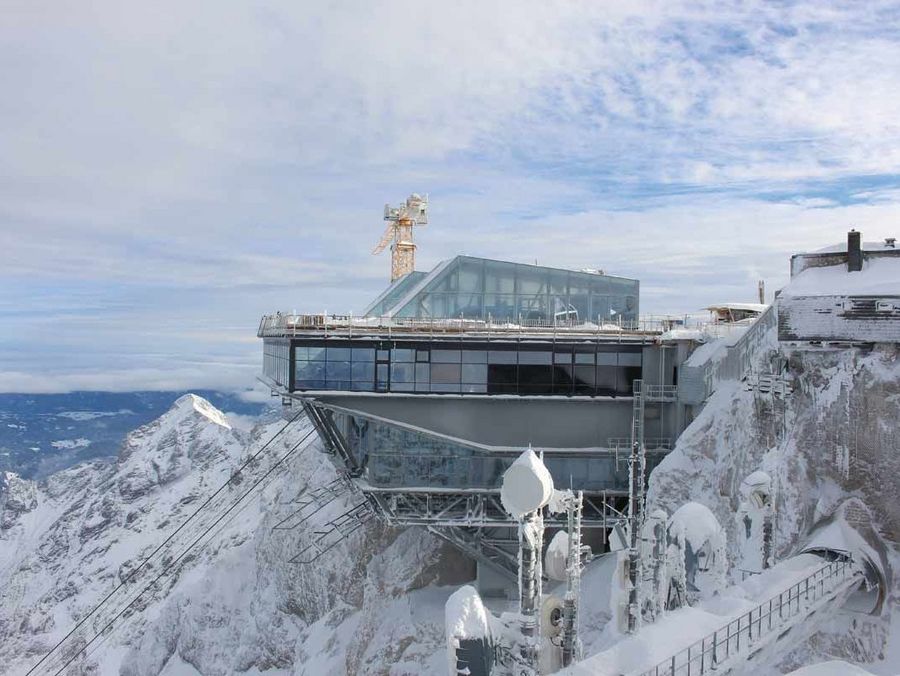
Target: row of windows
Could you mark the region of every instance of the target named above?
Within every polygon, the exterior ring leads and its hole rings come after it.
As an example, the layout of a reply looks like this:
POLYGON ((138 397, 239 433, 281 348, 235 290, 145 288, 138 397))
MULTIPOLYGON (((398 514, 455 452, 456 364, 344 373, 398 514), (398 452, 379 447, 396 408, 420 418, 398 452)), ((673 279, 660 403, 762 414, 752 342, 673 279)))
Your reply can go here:
POLYGON ((305 346, 295 346, 295 361, 303 362, 372 363, 376 362, 407 363, 487 364, 558 365, 572 364, 610 366, 641 366, 641 352, 587 351, 591 348, 572 348, 549 350, 517 350, 445 349, 441 348, 431 349, 402 348, 384 349, 305 346))
POLYGON ((305 390, 326 389, 330 390, 441 393, 596 395, 631 395, 633 381, 641 376, 641 352, 576 352, 573 348, 550 350, 507 350, 394 348, 390 350, 369 348, 297 346, 295 350, 295 389, 305 390))

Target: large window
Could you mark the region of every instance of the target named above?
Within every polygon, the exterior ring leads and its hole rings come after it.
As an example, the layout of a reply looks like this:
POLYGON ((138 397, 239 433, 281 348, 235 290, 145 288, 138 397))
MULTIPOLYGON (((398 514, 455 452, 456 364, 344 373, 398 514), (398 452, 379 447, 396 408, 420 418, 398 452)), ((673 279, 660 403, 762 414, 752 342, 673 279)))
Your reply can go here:
MULTIPOLYGON (((393 342, 376 347, 344 344, 324 346, 295 345, 295 390, 377 391, 403 393, 439 393, 505 395, 611 396, 631 395, 634 380, 641 377, 641 348, 599 344, 555 345, 548 347, 517 345, 482 345, 393 342)), ((278 360, 272 353, 277 346, 266 346, 265 369, 277 369, 278 360)), ((285 378, 289 373, 282 367, 278 377, 285 378)))
POLYGON ((266 340, 264 343, 264 358, 263 371, 264 375, 273 380, 284 387, 288 387, 290 383, 290 345, 286 342, 278 342, 266 340))

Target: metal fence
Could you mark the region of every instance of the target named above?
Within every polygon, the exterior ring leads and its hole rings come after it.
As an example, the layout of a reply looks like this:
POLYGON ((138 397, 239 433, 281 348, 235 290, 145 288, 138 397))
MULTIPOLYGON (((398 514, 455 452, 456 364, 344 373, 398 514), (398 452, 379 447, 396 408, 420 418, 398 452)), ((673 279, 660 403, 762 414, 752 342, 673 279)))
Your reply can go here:
POLYGON ((785 590, 680 651, 648 670, 640 672, 640 676, 698 676, 723 667, 728 660, 744 656, 763 639, 780 632, 788 621, 812 610, 816 603, 830 597, 848 586, 849 582, 862 574, 849 558, 843 558, 824 565, 813 573, 785 590))

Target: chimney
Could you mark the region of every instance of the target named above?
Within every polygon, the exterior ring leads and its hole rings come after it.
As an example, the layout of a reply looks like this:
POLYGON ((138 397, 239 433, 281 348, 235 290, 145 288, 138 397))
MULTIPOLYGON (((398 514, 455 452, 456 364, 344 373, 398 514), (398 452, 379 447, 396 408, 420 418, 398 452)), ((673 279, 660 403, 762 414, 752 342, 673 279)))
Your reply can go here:
POLYGON ((765 304, 765 284, 764 280, 759 280, 758 285, 758 295, 760 304, 765 304))
POLYGON ((847 260, 848 272, 857 272, 862 270, 861 233, 854 229, 848 232, 847 255, 847 260))

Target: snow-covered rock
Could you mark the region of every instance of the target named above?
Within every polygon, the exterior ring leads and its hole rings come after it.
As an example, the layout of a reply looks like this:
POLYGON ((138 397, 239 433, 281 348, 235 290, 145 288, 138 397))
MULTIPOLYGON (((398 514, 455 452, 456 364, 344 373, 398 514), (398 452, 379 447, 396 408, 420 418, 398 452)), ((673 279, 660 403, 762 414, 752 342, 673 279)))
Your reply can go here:
MULTIPOLYGON (((354 505, 360 498, 346 493, 291 531, 272 528, 296 508, 294 501, 304 490, 335 481, 337 475, 305 418, 300 417, 145 566, 141 563, 286 423, 277 416, 262 420, 249 434, 230 424, 227 417, 198 396, 186 395, 157 420, 129 434, 116 461, 76 465, 37 484, 6 473, 0 479, 0 659, 5 673, 24 673, 112 591, 112 597, 79 631, 80 643, 70 641, 59 655, 75 656, 72 669, 133 676, 172 674, 294 673, 298 674, 429 673, 445 670, 443 603, 458 583, 471 578, 471 565, 423 530, 395 531, 371 521, 310 566, 289 563, 324 523, 354 505), (118 608, 125 612, 113 622, 113 633, 78 656, 73 648, 90 640, 118 608), (242 503, 236 501, 271 468, 273 472, 242 503), (132 606, 127 604, 141 590, 146 590, 132 606), (200 536, 188 555, 178 558, 200 536)), ((53 655, 54 672, 64 661, 53 655)))
MULTIPOLYGON (((899 570, 900 512, 900 449, 897 422, 900 418, 900 361, 896 347, 881 347, 872 349, 791 349, 786 352, 789 379, 794 389, 785 406, 771 395, 749 391, 742 383, 722 384, 678 441, 675 449, 651 474, 647 504, 672 510, 689 501, 698 501, 708 506, 727 530, 728 552, 732 564, 738 563, 741 539, 736 532, 742 481, 758 469, 772 477, 775 504, 774 543, 776 561, 798 550, 814 525, 850 497, 860 497, 870 512, 880 538, 890 546, 890 569, 899 570)), ((894 673, 900 653, 900 616, 895 615, 900 588, 895 578, 885 607, 894 611, 881 617, 841 614, 830 619, 820 632, 785 658, 784 669, 835 656, 862 663, 875 673, 894 673)), ((762 355, 757 368, 766 371, 771 353, 762 355)))

